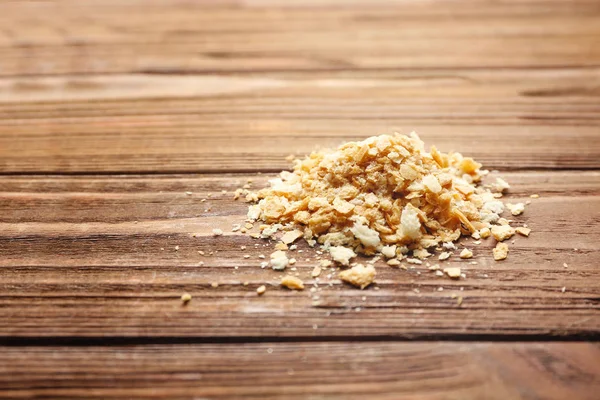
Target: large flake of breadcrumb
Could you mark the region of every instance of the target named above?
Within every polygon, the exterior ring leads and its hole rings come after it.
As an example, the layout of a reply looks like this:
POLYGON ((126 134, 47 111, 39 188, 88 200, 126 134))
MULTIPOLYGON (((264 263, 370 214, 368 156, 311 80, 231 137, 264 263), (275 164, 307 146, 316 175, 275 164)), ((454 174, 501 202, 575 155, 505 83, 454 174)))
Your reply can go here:
POLYGON ((360 288, 363 289, 369 285, 374 281, 376 274, 375 268, 371 265, 365 266, 361 264, 358 264, 350 269, 339 272, 339 278, 342 280, 360 288))

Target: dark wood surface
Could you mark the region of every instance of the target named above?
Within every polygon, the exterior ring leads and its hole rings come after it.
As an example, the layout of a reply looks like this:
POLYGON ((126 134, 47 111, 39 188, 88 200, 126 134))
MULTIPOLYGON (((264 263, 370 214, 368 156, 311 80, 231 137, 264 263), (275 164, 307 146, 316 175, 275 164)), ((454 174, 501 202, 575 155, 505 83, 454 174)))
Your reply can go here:
MULTIPOLYGON (((600 118, 600 4, 596 1, 357 1, 86 1, 59 0, 43 2, 5 2, 0 13, 0 398, 152 398, 595 399, 600 387, 600 118), (256 189, 288 164, 286 156, 392 131, 417 131, 427 143, 473 156, 513 185, 507 199, 533 202, 517 220, 533 228, 530 238, 516 237, 507 261, 493 262, 491 239, 478 246, 464 241, 475 252, 474 265, 453 258, 446 264, 462 267, 468 278, 453 282, 418 266, 405 272, 379 263, 376 285, 362 292, 322 275, 317 293, 281 290, 279 273, 259 267, 259 254, 270 254, 273 245, 230 231, 245 218, 246 204, 232 200, 232 192, 251 178, 256 189), (186 291, 194 296, 185 307, 179 298, 186 291), (268 292, 259 298, 255 289, 264 283, 268 292), (212 237, 212 228, 224 229, 224 237, 212 237)), ((301 245, 296 272, 312 288, 313 251, 301 245)))

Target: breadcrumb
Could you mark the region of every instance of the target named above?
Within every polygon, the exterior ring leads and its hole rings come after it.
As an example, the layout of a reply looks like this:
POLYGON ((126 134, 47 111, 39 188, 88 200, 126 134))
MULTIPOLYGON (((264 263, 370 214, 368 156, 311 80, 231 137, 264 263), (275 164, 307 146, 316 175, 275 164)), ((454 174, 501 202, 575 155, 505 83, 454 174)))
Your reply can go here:
POLYGON ((508 254, 509 249, 507 244, 500 242, 498 242, 493 250, 493 254, 494 260, 498 261, 506 259, 508 254))
POLYGON ((468 259, 473 257, 473 252, 470 250, 466 248, 465 248, 461 251, 460 256, 460 258, 463 259, 468 259))
POLYGON ((261 286, 256 289, 256 291, 259 296, 264 294, 266 291, 266 286, 264 285, 261 286))
POLYGON ((221 236, 223 235, 223 231, 221 229, 215 228, 217 229, 213 229, 212 232, 213 236, 221 236))
POLYGON ((523 227, 517 227, 516 229, 515 227, 515 232, 523 236, 528 237, 531 231, 531 229, 523 227))
POLYGON ((298 278, 293 276, 288 275, 283 277, 281 281, 281 285, 290 289, 297 290, 302 290, 304 289, 304 285, 302 280, 298 278))
POLYGON ((371 265, 365 266, 361 264, 357 264, 350 269, 339 272, 339 278, 342 280, 360 288, 363 289, 369 285, 374 281, 376 274, 375 268, 371 265))
POLYGON ((192 297, 189 293, 183 293, 181 297, 181 301, 185 304, 191 301, 192 297))
POLYGON ((449 268, 444 268, 443 272, 447 274, 450 278, 455 279, 459 279, 461 276, 461 268, 457 267, 447 267, 449 268))

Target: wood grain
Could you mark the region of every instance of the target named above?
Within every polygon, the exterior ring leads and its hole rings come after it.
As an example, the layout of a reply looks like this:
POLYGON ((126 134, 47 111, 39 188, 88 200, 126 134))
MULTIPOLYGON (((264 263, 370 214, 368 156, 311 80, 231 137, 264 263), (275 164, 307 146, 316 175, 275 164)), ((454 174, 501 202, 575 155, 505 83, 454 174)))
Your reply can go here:
POLYGON ((396 69, 442 68, 579 67, 599 66, 600 7, 593 1, 525 1, 507 5, 491 1, 425 2, 414 1, 390 2, 381 1, 373 7, 369 0, 344 4, 338 2, 320 3, 280 2, 228 1, 220 3, 208 2, 174 2, 166 0, 143 5, 143 13, 139 2, 100 2, 56 1, 31 4, 10 1, 3 9, 0 42, 0 73, 4 76, 140 72, 153 73, 267 72, 285 70, 396 69), (39 14, 54 15, 52 19, 36 18, 39 14))
MULTIPOLYGON (((231 199, 231 193, 252 177, 254 187, 264 186, 270 175, 229 174, 207 175, 36 177, 9 176, 0 179, 0 251, 0 316, 6 323, 0 326, 2 336, 123 336, 138 337, 179 336, 191 337, 238 336, 339 336, 450 337, 474 335, 595 336, 600 329, 598 251, 600 196, 599 172, 517 172, 502 174, 513 185, 507 201, 530 199, 528 194, 540 194, 517 220, 533 228, 531 238, 515 238, 508 261, 498 263, 491 260, 492 240, 477 246, 465 241, 474 250, 476 266, 457 259, 446 264, 461 266, 469 278, 457 282, 437 277, 423 265, 405 272, 378 263, 377 290, 358 291, 344 285, 334 278, 321 277, 318 299, 311 298, 315 293, 286 291, 277 286, 282 273, 261 269, 259 255, 272 253, 273 244, 229 231, 232 225, 244 221, 247 205, 231 199), (186 307, 182 307, 179 298, 187 290, 195 299, 186 307), (255 288, 266 283, 269 289, 265 296, 257 297, 255 288), (213 227, 223 228, 225 236, 216 238, 211 235, 213 227), (453 296, 463 296, 461 308, 453 296)), ((314 250, 302 245, 303 254, 296 254, 298 274, 310 285, 316 282, 309 275, 316 262, 314 250)))
POLYGON ((327 74, 280 74, 267 78, 250 74, 238 77, 202 76, 166 76, 150 77, 142 75, 7 79, 0 83, 5 89, 0 112, 0 173, 105 173, 275 171, 286 167, 285 157, 291 153, 305 154, 319 147, 335 147, 348 140, 360 140, 375 134, 417 130, 428 145, 434 144, 444 151, 457 150, 474 157, 490 168, 513 169, 598 168, 600 157, 599 123, 600 69, 585 70, 568 69, 559 71, 525 70, 495 72, 466 70, 429 72, 362 72, 327 74))
POLYGON ((76 398, 80 399, 137 398, 284 399, 316 398, 371 399, 532 399, 536 398, 593 400, 600 388, 599 345, 582 343, 492 343, 430 342, 394 343, 385 342, 365 343, 266 343, 253 344, 156 345, 100 347, 48 347, 0 348, 0 398, 76 398))

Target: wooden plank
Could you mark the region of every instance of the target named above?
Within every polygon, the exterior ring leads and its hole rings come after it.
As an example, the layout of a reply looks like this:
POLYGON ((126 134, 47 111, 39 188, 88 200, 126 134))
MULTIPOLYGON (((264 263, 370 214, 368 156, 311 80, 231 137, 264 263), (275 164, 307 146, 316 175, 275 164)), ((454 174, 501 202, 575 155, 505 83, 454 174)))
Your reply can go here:
POLYGON ((595 1, 528 1, 515 4, 500 4, 496 2, 463 0, 458 2, 380 1, 373 7, 370 2, 339 3, 264 1, 210 3, 210 8, 201 2, 157 1, 143 5, 143 12, 139 12, 140 2, 61 1, 27 4, 11 1, 3 7, 0 36, 0 72, 3 76, 140 72, 161 73, 169 71, 190 72, 242 72, 246 71, 367 69, 380 68, 496 68, 517 67, 600 66, 600 50, 597 45, 600 32, 600 8, 595 1), (51 20, 34 17, 42 12, 55 17, 51 20))
POLYGON ((90 347, 51 346, 47 347, 0 347, 0 398, 37 398, 41 397, 91 399, 137 398, 284 399, 314 398, 368 399, 530 399, 534 398, 555 399, 575 398, 582 400, 595 399, 600 387, 600 348, 594 343, 548 343, 380 342, 328 343, 197 344, 90 347))
POLYGON ((107 173, 265 171, 279 170, 287 166, 285 158, 289 153, 305 154, 319 147, 334 147, 345 141, 362 139, 373 134, 417 130, 428 144, 435 144, 442 150, 457 150, 475 157, 489 168, 515 169, 566 168, 600 168, 600 142, 598 138, 600 69, 539 70, 475 71, 463 70, 422 72, 280 73, 266 78, 251 74, 237 77, 209 76, 159 76, 121 75, 96 77, 12 78, 0 81, 0 101, 4 103, 0 113, 0 173, 107 173))
MULTIPOLYGON (((230 231, 231 225, 243 221, 247 205, 231 200, 231 192, 252 177, 257 188, 269 177, 264 175, 26 177, 14 176, 0 178, 0 251, 0 336, 45 336, 218 337, 251 336, 328 337, 369 336, 454 337, 464 335, 596 336, 600 330, 598 251, 600 195, 599 172, 524 172, 503 174, 513 186, 509 200, 527 199, 530 193, 540 193, 523 215, 514 219, 533 228, 531 238, 516 238, 507 262, 494 262, 491 258, 491 239, 478 246, 467 243, 475 252, 476 266, 454 258, 448 264, 462 267, 468 278, 456 282, 435 276, 425 265, 404 272, 379 263, 377 287, 360 292, 322 274, 317 292, 290 292, 277 287, 281 274, 259 268, 259 255, 272 252, 272 245, 230 231), (187 291, 195 297, 188 306, 182 307, 179 297, 187 291), (226 232, 224 237, 213 238, 210 231, 217 226, 226 232), (258 298, 255 289, 267 283, 267 294, 258 298), (463 297, 463 306, 457 306, 457 296, 463 297)), ((314 251, 302 245, 303 254, 297 253, 297 272, 311 288, 310 272, 316 263, 314 251)))

